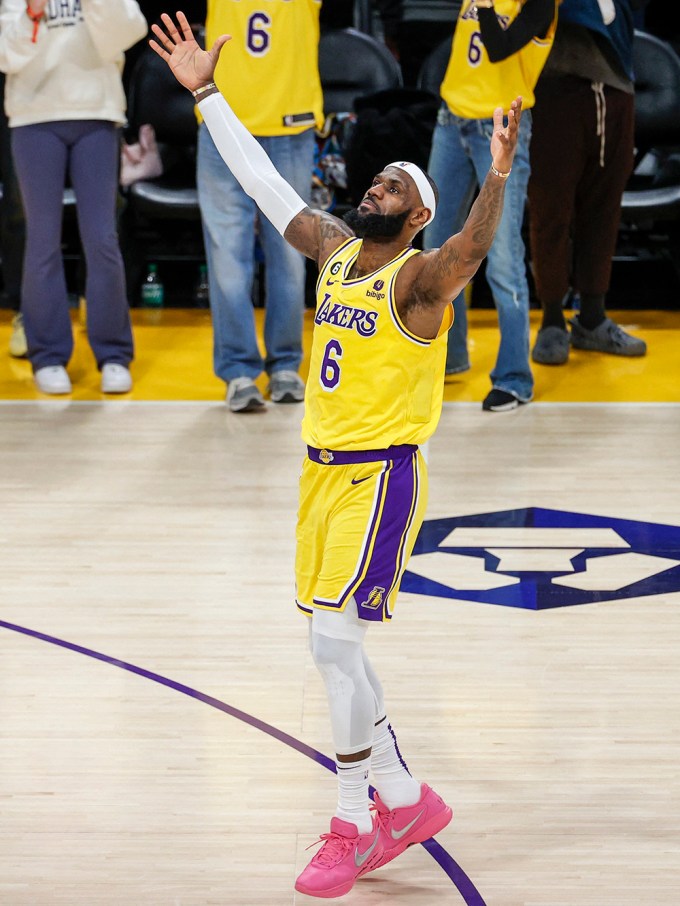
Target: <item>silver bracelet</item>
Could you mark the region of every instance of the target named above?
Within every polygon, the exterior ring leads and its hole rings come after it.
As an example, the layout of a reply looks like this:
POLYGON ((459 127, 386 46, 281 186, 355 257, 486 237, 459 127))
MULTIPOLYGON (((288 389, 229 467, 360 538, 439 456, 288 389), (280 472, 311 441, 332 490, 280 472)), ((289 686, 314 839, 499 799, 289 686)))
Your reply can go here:
POLYGON ((491 172, 496 176, 502 179, 507 179, 511 172, 511 170, 507 172, 502 172, 496 169, 492 164, 490 168, 491 172))
POLYGON ((217 88, 216 83, 212 82, 204 86, 198 88, 192 91, 193 98, 198 98, 207 91, 212 89, 217 88))

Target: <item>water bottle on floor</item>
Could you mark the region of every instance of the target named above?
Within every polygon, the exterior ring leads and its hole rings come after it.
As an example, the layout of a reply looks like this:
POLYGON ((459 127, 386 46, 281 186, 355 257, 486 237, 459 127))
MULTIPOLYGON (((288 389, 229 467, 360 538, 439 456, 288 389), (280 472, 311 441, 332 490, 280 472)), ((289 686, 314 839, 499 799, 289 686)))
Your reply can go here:
POLYGON ((163 305, 164 299, 164 287, 157 272, 157 265, 152 262, 149 266, 147 275, 142 285, 141 292, 141 298, 142 304, 146 307, 150 307, 157 308, 163 305))

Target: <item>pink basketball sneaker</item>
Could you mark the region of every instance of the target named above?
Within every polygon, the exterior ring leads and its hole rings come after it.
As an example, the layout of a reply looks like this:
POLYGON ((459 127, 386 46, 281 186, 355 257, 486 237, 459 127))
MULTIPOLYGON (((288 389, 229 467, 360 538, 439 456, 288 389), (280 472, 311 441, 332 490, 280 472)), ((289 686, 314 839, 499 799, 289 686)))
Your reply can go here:
POLYGON ((383 854, 381 841, 382 831, 375 823, 371 832, 367 834, 359 834, 356 826, 337 817, 331 818, 330 833, 320 835, 323 845, 297 879, 295 889, 304 894, 320 898, 333 898, 342 896, 350 891, 357 879, 362 875, 376 867, 383 854))
POLYGON ((445 804, 441 797, 426 784, 421 783, 421 798, 413 805, 388 810, 376 791, 375 801, 374 828, 380 827, 383 853, 379 862, 372 866, 370 870, 383 866, 398 856, 413 844, 420 843, 432 837, 448 825, 452 818, 453 813, 451 808, 445 804))

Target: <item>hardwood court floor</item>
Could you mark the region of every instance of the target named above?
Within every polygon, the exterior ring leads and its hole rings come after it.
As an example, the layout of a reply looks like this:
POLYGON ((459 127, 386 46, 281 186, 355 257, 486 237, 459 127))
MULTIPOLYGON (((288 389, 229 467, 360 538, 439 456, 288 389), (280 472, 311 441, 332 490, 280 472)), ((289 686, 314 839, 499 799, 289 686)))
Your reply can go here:
MULTIPOLYGON (((299 406, 272 407, 262 416, 233 416, 224 409, 220 387, 214 397, 189 401, 10 400, 0 405, 0 904, 11 906, 300 906, 313 901, 293 891, 294 878, 312 855, 304 850, 325 830, 335 802, 335 781, 323 757, 332 755, 324 692, 307 650, 305 621, 294 612, 292 563, 297 480, 302 453, 299 406)), ((445 529, 435 553, 427 547, 411 560, 411 589, 401 595, 393 624, 370 631, 366 646, 385 685, 389 712, 410 768, 452 802, 455 818, 431 851, 416 846, 389 866, 361 880, 342 902, 365 906, 653 906, 680 902, 680 577, 680 492, 680 406, 672 403, 612 404, 536 403, 504 416, 482 413, 478 404, 448 404, 428 451, 431 480, 428 525, 445 529), (550 545, 604 563, 605 536, 621 541, 606 577, 562 569, 564 602, 580 587, 580 604, 539 610, 521 607, 502 586, 545 574, 550 545), (531 560, 503 572, 503 559, 523 548, 531 560), (493 551, 481 573, 470 555, 475 545, 493 551), (531 510, 533 520, 552 541, 537 540, 521 514, 531 510), (453 531, 462 526, 476 535, 457 548, 453 531)), ((164 339, 170 359, 181 354, 171 331, 164 339)), ((667 382, 678 386, 678 358, 667 382)))

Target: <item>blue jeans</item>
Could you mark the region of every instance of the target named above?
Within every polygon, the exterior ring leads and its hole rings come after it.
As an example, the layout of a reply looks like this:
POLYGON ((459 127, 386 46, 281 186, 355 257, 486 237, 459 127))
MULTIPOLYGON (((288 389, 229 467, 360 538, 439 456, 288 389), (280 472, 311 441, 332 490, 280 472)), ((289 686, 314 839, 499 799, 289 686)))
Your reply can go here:
MULTIPOLYGON (((490 376, 493 387, 509 392, 525 403, 533 397, 533 379, 529 363, 529 295, 526 271, 525 248, 521 232, 530 170, 529 151, 531 136, 531 112, 524 110, 512 174, 506 185, 503 214, 487 259, 486 276, 492 291, 499 319, 500 343, 496 364, 490 376)), ((491 161, 489 145, 493 129, 493 119, 472 120, 460 118, 442 106, 435 129, 428 171, 438 185, 440 196, 435 219, 425 231, 425 248, 439 247, 463 226, 476 190, 486 177, 491 161)), ((467 321, 464 293, 454 299, 455 321, 448 338, 447 372, 463 371, 469 367, 467 344, 467 321)))
MULTIPOLYGON (((238 377, 257 378, 264 369, 269 374, 285 370, 297 370, 302 360, 302 333, 304 309, 305 258, 287 243, 262 214, 259 219, 259 236, 265 262, 265 315, 264 340, 266 355, 264 360, 258 347, 251 293, 254 273, 254 227, 257 210, 254 201, 244 192, 219 154, 206 126, 202 124, 199 130, 197 172, 197 182, 205 245, 214 336, 214 372, 226 382, 238 377)), ((313 164, 314 129, 300 134, 257 138, 277 170, 305 200, 309 202, 313 164)))

